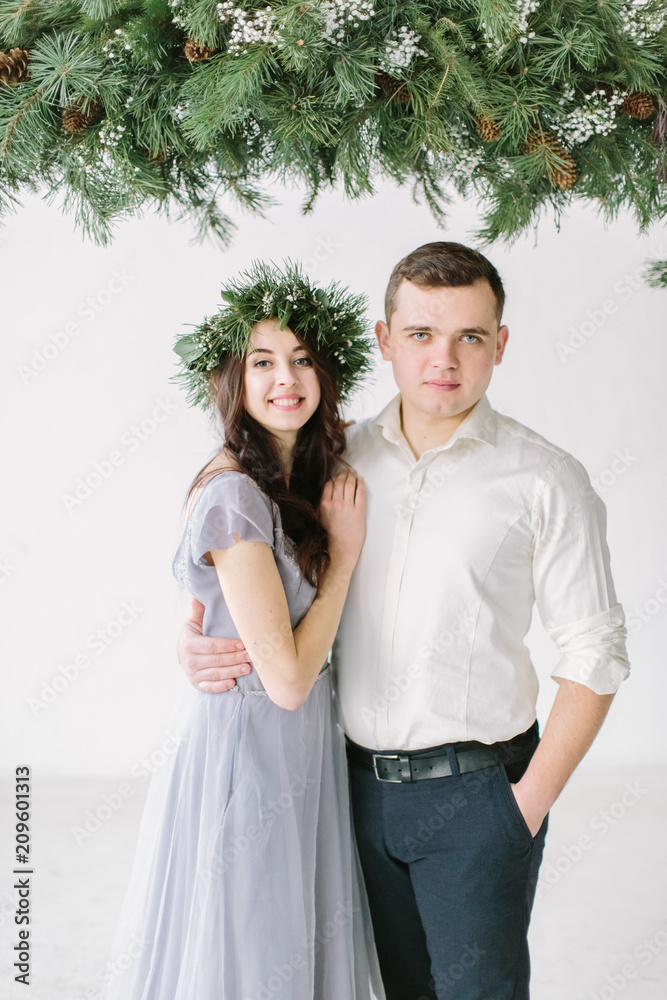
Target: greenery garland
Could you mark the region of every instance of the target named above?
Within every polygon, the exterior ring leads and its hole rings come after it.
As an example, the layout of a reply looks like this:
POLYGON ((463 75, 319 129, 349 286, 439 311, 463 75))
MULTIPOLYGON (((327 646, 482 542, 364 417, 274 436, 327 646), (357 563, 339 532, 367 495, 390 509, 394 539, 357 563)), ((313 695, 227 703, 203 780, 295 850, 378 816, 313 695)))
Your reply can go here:
POLYGON ((667 288, 667 261, 659 261, 649 265, 647 272, 647 282, 650 286, 658 288, 663 287, 667 288))
POLYGON ((351 199, 371 194, 378 177, 411 184, 416 199, 424 199, 440 220, 446 211, 448 186, 477 201, 485 214, 479 239, 516 238, 550 208, 558 217, 575 196, 598 205, 606 220, 631 209, 641 230, 665 216, 667 165, 667 5, 661 0, 277 0, 270 3, 225 0, 0 0, 0 210, 11 206, 23 190, 45 187, 52 196, 60 194, 85 230, 100 242, 108 240, 113 222, 147 207, 194 216, 201 234, 212 233, 228 243, 234 226, 219 206, 219 195, 227 193, 255 212, 271 203, 261 190, 268 180, 295 181, 306 190, 305 211, 324 187, 336 185, 351 199))
POLYGON ((182 370, 173 378, 186 386, 188 401, 193 405, 211 406, 212 401, 210 375, 228 356, 245 357, 253 326, 262 319, 276 317, 280 322, 280 329, 290 328, 328 358, 333 367, 341 399, 346 400, 363 379, 371 373, 374 341, 367 334, 366 296, 352 294, 335 282, 323 289, 312 286, 299 265, 286 261, 282 270, 275 265, 258 261, 220 291, 225 304, 215 316, 207 318, 192 333, 179 338, 173 348, 182 361, 182 370))

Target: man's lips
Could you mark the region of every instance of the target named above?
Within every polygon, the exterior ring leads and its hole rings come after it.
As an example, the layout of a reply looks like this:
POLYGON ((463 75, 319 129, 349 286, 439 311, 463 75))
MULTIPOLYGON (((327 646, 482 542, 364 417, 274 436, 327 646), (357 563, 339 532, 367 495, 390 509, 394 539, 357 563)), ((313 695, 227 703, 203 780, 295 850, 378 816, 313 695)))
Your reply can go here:
POLYGON ((440 380, 428 380, 425 384, 437 390, 450 391, 459 387, 460 383, 452 381, 440 380))

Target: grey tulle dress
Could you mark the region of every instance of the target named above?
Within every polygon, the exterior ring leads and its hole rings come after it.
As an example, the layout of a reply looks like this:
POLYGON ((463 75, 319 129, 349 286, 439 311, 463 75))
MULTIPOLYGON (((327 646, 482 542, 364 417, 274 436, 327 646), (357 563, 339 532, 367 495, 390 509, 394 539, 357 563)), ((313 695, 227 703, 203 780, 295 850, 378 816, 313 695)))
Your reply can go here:
MULTIPOLYGON (((282 710, 268 698, 255 671, 238 679, 236 688, 224 694, 204 694, 193 689, 176 724, 182 736, 178 750, 153 778, 142 823, 134 866, 102 994, 106 1000, 384 1000, 366 898, 351 824, 345 751, 329 665, 325 665, 304 705, 297 711, 282 710)), ((291 540, 283 535, 279 510, 249 476, 228 470, 205 484, 189 517, 174 562, 174 574, 189 592, 205 603, 204 634, 238 637, 213 568, 202 557, 211 549, 229 547, 237 538, 270 543, 284 585, 293 629, 308 610, 315 592, 301 577, 291 540)))

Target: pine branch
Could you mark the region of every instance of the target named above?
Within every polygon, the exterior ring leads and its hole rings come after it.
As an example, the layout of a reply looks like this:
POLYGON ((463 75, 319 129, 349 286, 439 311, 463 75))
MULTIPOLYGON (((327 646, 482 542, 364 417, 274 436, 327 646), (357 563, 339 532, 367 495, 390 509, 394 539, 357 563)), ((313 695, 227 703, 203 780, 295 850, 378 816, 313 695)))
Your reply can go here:
POLYGON ((215 139, 217 133, 224 128, 236 125, 247 117, 249 105, 258 105, 258 97, 274 75, 280 75, 276 59, 266 46, 236 58, 227 55, 214 57, 195 70, 182 89, 183 97, 191 110, 184 124, 184 131, 192 140, 197 148, 204 149, 215 139))
POLYGON ((646 273, 646 281, 649 286, 657 288, 667 288, 667 261, 657 261, 648 266, 646 273))
POLYGON ((49 87, 46 83, 43 87, 35 91, 23 104, 18 112, 9 120, 3 140, 0 146, 0 157, 6 157, 10 146, 17 128, 22 121, 42 99, 49 87))
POLYGON ((231 230, 217 203, 224 192, 252 211, 262 211, 261 187, 268 181, 296 182, 307 191, 306 212, 325 185, 356 199, 373 193, 378 176, 409 184, 442 223, 448 189, 478 201, 486 214, 485 237, 512 239, 547 211, 559 216, 575 197, 594 202, 608 219, 629 208, 642 228, 666 215, 667 11, 660 0, 638 6, 619 0, 543 0, 533 12, 517 0, 374 0, 374 16, 362 12, 359 0, 325 5, 317 0, 234 0, 234 5, 207 0, 0 0, 0 183, 11 192, 42 186, 62 194, 63 204, 95 238, 110 239, 112 221, 146 209, 193 211, 200 226, 211 225, 224 241, 231 230), (84 114, 93 99, 100 107, 99 120, 84 114))
POLYGON ((209 201, 201 202, 191 201, 187 209, 176 216, 178 221, 186 219, 194 225, 195 231, 190 244, 199 244, 211 240, 219 245, 223 250, 228 248, 232 241, 236 226, 229 216, 222 212, 215 198, 213 196, 209 201))
POLYGON ((92 19, 103 21, 112 17, 115 13, 119 12, 123 5, 122 0, 80 0, 82 12, 92 19))

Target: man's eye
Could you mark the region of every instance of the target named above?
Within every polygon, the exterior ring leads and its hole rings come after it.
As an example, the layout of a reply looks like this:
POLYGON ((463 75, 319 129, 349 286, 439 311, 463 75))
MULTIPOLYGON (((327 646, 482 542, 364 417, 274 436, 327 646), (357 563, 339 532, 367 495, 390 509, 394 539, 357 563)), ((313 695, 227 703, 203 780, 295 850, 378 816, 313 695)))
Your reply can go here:
MULTIPOLYGON (((421 338, 426 339, 428 336, 427 332, 422 331, 418 331, 412 334, 413 339, 414 339, 421 338)), ((423 341, 420 339, 419 342, 423 341)))
POLYGON ((480 338, 476 335, 469 334, 471 335, 465 335, 464 340, 469 343, 474 342, 478 342, 480 338))

